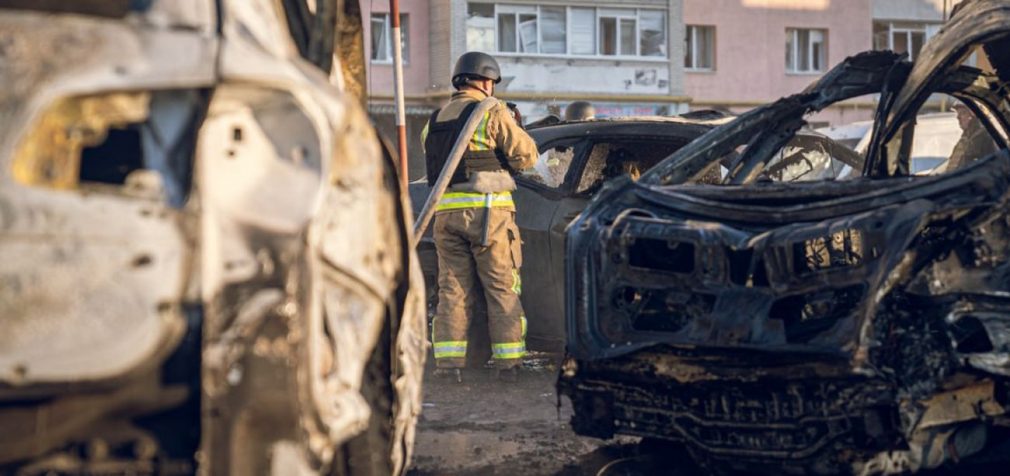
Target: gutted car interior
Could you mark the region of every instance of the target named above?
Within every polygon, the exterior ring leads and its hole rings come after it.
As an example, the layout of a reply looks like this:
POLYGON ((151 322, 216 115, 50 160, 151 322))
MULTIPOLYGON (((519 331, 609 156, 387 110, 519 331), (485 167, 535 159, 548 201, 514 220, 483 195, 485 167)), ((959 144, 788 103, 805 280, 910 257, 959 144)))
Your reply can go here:
POLYGON ((576 410, 571 422, 578 433, 599 437, 628 434, 681 442, 699 463, 715 470, 773 474, 895 474, 935 468, 947 463, 1005 452, 1010 438, 1010 360, 1007 282, 1010 271, 1010 101, 1010 29, 1010 5, 984 0, 966 3, 912 64, 892 52, 868 52, 846 59, 803 92, 750 111, 683 148, 635 181, 627 180, 593 202, 568 231, 567 306, 568 357, 559 379, 559 392, 570 397, 576 410), (841 145, 803 145, 804 118, 828 105, 866 94, 880 95, 869 144, 860 154, 841 145), (917 169, 912 160, 919 115, 945 94, 967 109, 957 144, 930 166, 917 169), (963 64, 972 53, 980 59, 976 67, 963 64), (703 180, 722 167, 719 181, 703 180), (776 161, 800 156, 787 167, 776 161))

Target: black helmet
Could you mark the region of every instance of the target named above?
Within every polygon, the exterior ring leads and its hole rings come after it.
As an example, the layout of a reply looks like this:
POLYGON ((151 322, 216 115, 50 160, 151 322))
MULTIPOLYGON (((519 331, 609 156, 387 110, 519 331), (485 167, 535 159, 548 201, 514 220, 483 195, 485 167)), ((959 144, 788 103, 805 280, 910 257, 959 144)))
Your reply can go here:
POLYGON ((564 117, 565 121, 575 121, 591 119, 595 118, 595 109, 592 104, 586 101, 574 101, 565 108, 564 117))
POLYGON ((496 60, 491 56, 485 53, 479 52, 467 52, 459 57, 455 65, 452 77, 452 83, 454 87, 459 88, 467 78, 478 78, 489 79, 493 81, 497 84, 501 81, 500 67, 496 60))

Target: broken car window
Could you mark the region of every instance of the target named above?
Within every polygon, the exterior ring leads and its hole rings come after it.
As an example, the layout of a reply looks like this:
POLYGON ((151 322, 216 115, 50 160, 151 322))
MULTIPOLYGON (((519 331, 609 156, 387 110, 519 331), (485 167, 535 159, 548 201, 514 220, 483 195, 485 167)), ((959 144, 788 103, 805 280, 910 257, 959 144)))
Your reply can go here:
POLYGON ((540 156, 534 167, 523 171, 521 176, 534 182, 539 183, 551 188, 557 188, 562 185, 575 155, 577 139, 567 139, 569 140, 556 141, 542 147, 540 156))
POLYGON ((203 95, 196 91, 166 91, 156 92, 119 93, 71 98, 58 101, 45 111, 32 130, 20 145, 13 161, 13 177, 23 184, 60 189, 77 189, 84 186, 117 187, 122 191, 146 197, 164 198, 173 206, 180 207, 184 203, 191 179, 193 149, 200 116, 205 107, 203 95))
POLYGON ((832 180, 851 176, 854 169, 857 173, 861 170, 862 159, 857 153, 825 136, 809 131, 805 131, 796 136, 769 161, 764 175, 771 180, 783 182, 827 180, 832 180))
POLYGON ((671 141, 647 140, 631 141, 624 140, 618 141, 598 142, 593 144, 577 188, 576 193, 593 193, 608 180, 624 175, 630 176, 633 180, 637 180, 642 174, 685 145, 683 141, 671 141))

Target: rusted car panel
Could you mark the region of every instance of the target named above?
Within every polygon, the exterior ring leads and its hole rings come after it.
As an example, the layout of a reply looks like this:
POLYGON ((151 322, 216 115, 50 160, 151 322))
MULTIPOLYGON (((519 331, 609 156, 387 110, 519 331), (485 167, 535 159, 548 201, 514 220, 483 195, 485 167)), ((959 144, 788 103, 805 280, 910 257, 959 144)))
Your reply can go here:
MULTIPOLYGON (((0 472, 18 467, 27 474, 100 468, 104 471, 225 474, 307 473, 400 474, 408 465, 420 400, 420 382, 425 354, 423 280, 408 238, 409 205, 397 185, 392 159, 372 132, 358 98, 344 91, 349 72, 326 68, 319 52, 343 34, 310 15, 308 38, 292 38, 291 23, 277 16, 300 2, 82 2, 70 16, 42 3, 0 9, 0 74, 6 86, 0 94, 0 275, 4 332, 0 342, 0 472)), ((314 3, 318 14, 340 16, 339 25, 359 23, 342 2, 314 3)), ((350 64, 362 63, 348 50, 350 64)))
POLYGON ((628 433, 683 442, 699 462, 712 468, 768 474, 892 474, 933 468, 1006 445, 1010 388, 1005 359, 1010 188, 1007 98, 1002 43, 1009 36, 1010 2, 968 1, 913 65, 890 52, 869 52, 847 59, 806 90, 743 115, 675 153, 637 182, 612 183, 569 228, 567 315, 570 357, 563 366, 558 389, 574 403, 573 427, 580 433, 602 437, 628 433), (764 179, 775 154, 794 137, 807 113, 864 93, 881 95, 862 174, 835 180, 778 184, 764 179), (910 176, 910 146, 919 107, 931 93, 948 93, 970 106, 996 146, 996 152, 942 175, 910 176), (730 151, 738 152, 720 186, 695 182, 730 151), (959 63, 974 46, 982 46, 994 71, 982 71, 959 63))

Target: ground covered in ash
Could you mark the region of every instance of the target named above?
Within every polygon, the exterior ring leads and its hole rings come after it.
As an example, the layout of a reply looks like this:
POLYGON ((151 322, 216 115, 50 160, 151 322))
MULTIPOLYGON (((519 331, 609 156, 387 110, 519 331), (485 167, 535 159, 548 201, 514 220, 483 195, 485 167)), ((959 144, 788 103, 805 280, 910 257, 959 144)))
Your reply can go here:
POLYGON ((567 424, 572 411, 566 399, 559 408, 555 387, 559 355, 535 353, 524 359, 524 368, 517 382, 500 382, 491 368, 465 372, 463 384, 432 377, 430 365, 425 378, 424 407, 419 423, 411 476, 446 475, 563 475, 567 476, 594 475, 611 460, 621 457, 638 440, 629 438, 609 442, 576 436, 567 424))

